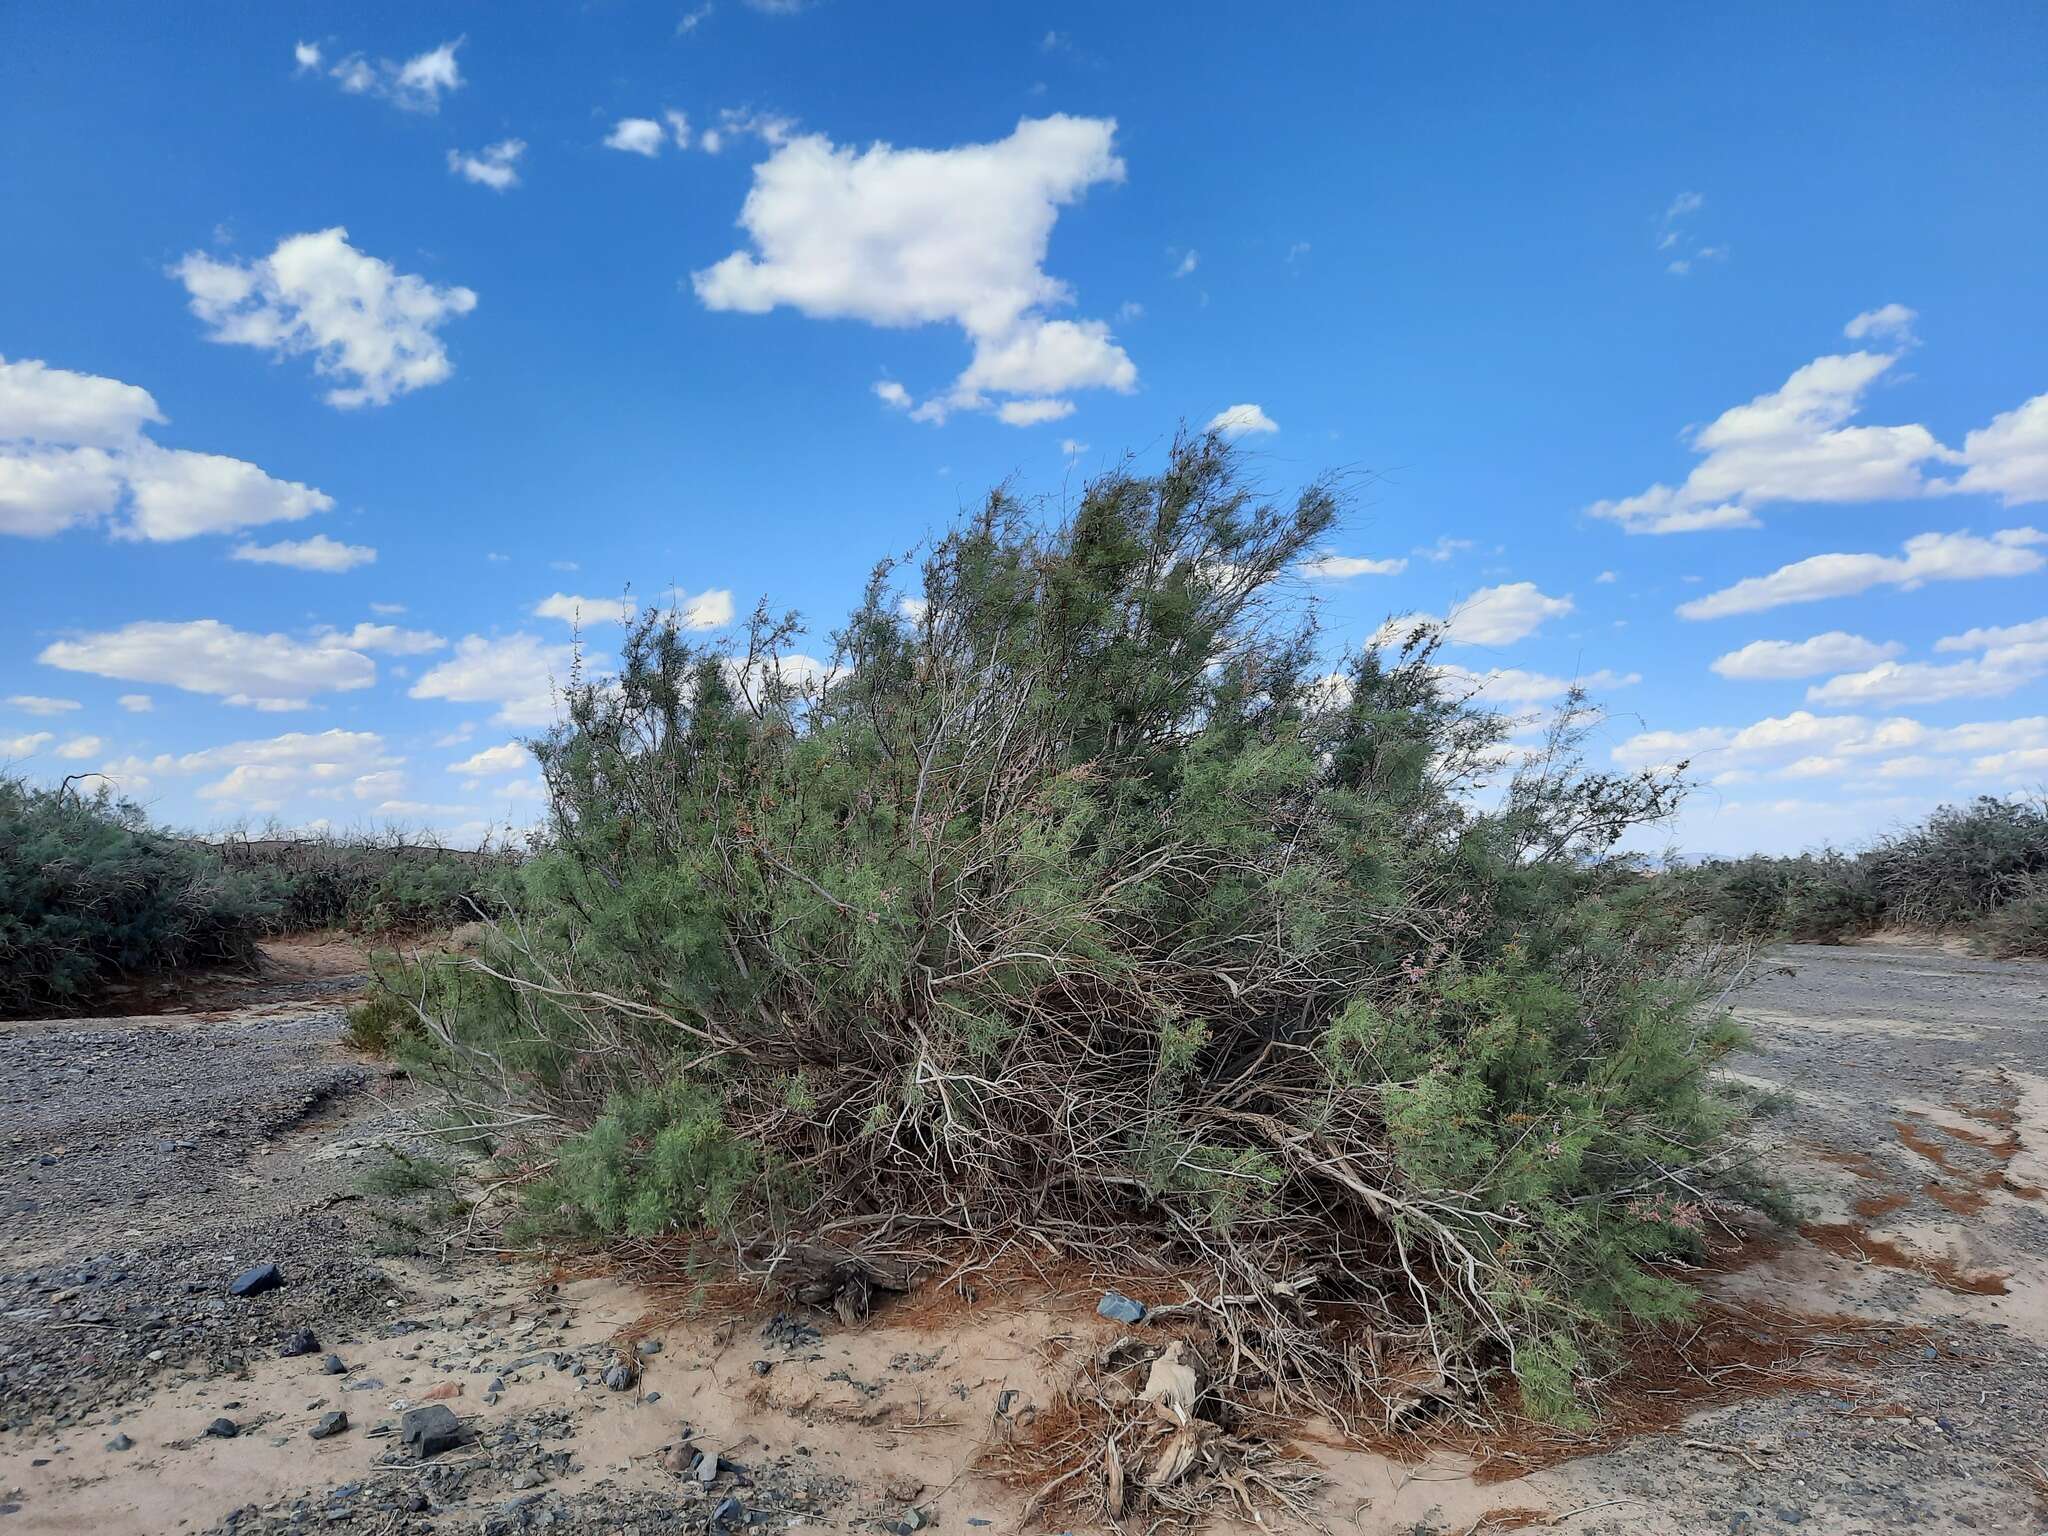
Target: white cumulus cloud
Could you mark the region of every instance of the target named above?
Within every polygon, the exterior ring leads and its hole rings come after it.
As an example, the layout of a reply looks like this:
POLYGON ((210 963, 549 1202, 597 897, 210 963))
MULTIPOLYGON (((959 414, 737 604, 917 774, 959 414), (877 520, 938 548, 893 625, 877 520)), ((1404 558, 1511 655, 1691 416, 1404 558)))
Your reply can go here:
POLYGON ((369 687, 375 680, 375 662, 331 636, 303 642, 282 634, 260 634, 238 630, 216 619, 181 622, 144 621, 49 644, 37 658, 45 665, 124 681, 157 683, 224 698, 227 703, 267 710, 303 709, 320 693, 351 691, 369 687))
POLYGON ((240 561, 284 566, 300 570, 333 573, 344 572, 375 561, 377 552, 373 547, 345 544, 321 534, 302 540, 287 540, 265 545, 244 542, 232 549, 231 558, 240 561))
POLYGON ((625 117, 616 123, 603 142, 606 147, 651 158, 659 155, 666 141, 666 130, 661 122, 653 118, 625 117))
POLYGON ((24 694, 17 694, 8 697, 5 701, 8 707, 21 712, 37 716, 55 716, 80 710, 82 706, 79 701, 66 698, 24 694))
POLYGON ((1218 433, 1232 440, 1248 435, 1271 434, 1279 430, 1277 423, 1256 403, 1239 403, 1220 411, 1207 422, 1205 430, 1218 433))
POLYGON ((248 263, 219 261, 199 251, 188 254, 173 270, 188 292, 192 312, 210 327, 210 339, 225 344, 250 346, 280 356, 311 354, 317 373, 350 381, 327 391, 326 400, 341 409, 386 404, 398 395, 444 381, 454 370, 438 331, 449 320, 474 310, 476 293, 462 286, 439 287, 416 275, 405 274, 350 245, 344 226, 285 237, 270 255, 248 263))
POLYGON ((293 51, 298 74, 323 73, 346 93, 381 97, 408 111, 436 113, 443 97, 464 85, 456 55, 465 40, 458 38, 402 60, 370 59, 360 52, 350 53, 324 69, 325 55, 318 45, 299 41, 293 51))
MULTIPOLYGON (((972 360, 951 386, 918 406, 920 419, 939 420, 953 410, 994 409, 990 396, 1024 396, 1035 402, 1087 387, 1127 392, 1136 386, 1137 369, 1102 321, 1053 319, 1046 312, 1073 302, 1072 289, 1043 270, 1050 234, 1059 212, 1095 184, 1121 182, 1125 165, 1113 152, 1114 120, 1057 116, 1025 120, 1004 140, 937 150, 902 149, 880 142, 858 151, 815 134, 791 136, 786 124, 762 135, 777 147, 759 166, 738 220, 753 244, 692 275, 696 295, 709 309, 759 314, 785 304, 813 318, 849 318, 894 328, 943 323, 958 325, 972 346, 972 360)), ((1021 413, 1028 421, 1050 419, 1042 405, 1021 413)))
POLYGON ((412 698, 497 705, 493 718, 502 725, 539 726, 551 723, 559 712, 559 688, 569 680, 577 656, 569 645, 550 645, 533 635, 521 632, 497 638, 469 634, 457 643, 454 656, 421 676, 409 691, 412 698))
POLYGON ((1786 565, 1764 576, 1748 578, 1707 596, 1680 605, 1676 612, 1685 619, 1702 620, 1767 610, 1786 605, 1852 595, 1883 585, 1911 591, 1928 582, 2025 575, 2042 568, 2044 560, 2034 547, 2048 542, 2048 536, 2028 526, 2000 531, 1986 538, 1966 533, 1924 533, 1907 540, 1900 556, 1836 553, 1817 555, 1786 565))
POLYGON ((1710 670, 1730 680, 1765 681, 1797 679, 1874 665, 1898 656, 1904 648, 1896 642, 1879 643, 1842 631, 1830 631, 1802 641, 1755 641, 1712 661, 1710 670))
POLYGON ((1407 570, 1407 558, 1376 559, 1326 553, 1297 567, 1301 575, 1309 579, 1342 581, 1365 575, 1397 575, 1407 570))
POLYGON ((637 605, 629 599, 595 598, 556 593, 538 602, 532 610, 535 616, 556 619, 573 624, 621 624, 629 622, 637 611, 637 605))
POLYGON ((468 758, 449 765, 448 771, 453 774, 475 779, 521 772, 531 765, 531 756, 523 746, 516 742, 507 742, 501 745, 480 750, 468 758))
POLYGON ((39 360, 0 360, 0 534, 43 538, 79 526, 106 523, 117 536, 163 542, 302 518, 332 508, 332 498, 307 485, 275 478, 245 461, 220 455, 160 447, 143 430, 165 420, 148 391, 118 381, 51 367, 39 360))
POLYGON ((469 154, 451 148, 447 153, 447 162, 451 173, 473 183, 501 192, 509 190, 519 184, 518 164, 527 146, 523 140, 509 138, 487 146, 478 153, 469 154))

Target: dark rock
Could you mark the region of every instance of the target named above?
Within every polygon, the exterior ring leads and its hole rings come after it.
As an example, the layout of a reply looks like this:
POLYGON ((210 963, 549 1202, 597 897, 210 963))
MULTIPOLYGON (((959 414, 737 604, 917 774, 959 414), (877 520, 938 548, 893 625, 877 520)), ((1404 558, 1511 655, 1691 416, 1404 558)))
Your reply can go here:
POLYGON ((621 1361, 613 1364, 605 1371, 603 1379, 606 1387, 615 1392, 625 1391, 631 1388, 637 1380, 638 1372, 636 1367, 626 1362, 621 1361))
POLYGON ((764 1359, 758 1359, 752 1363, 753 1373, 758 1376, 765 1376, 769 1374, 772 1368, 771 1362, 764 1359))
POLYGON ((339 1411, 332 1411, 323 1415, 309 1431, 310 1439, 322 1440, 341 1433, 349 1428, 349 1421, 345 1412, 339 1411))
POLYGON ((643 1358, 659 1354, 663 1347, 661 1341, 652 1339, 641 1339, 636 1346, 637 1353, 643 1358))
POLYGON ((215 1438, 228 1439, 236 1438, 240 1432, 239 1427, 233 1419, 220 1416, 209 1423, 204 1432, 206 1436, 215 1438))
POLYGON ((701 1451, 692 1473, 701 1485, 708 1487, 715 1483, 719 1473, 719 1457, 714 1451, 701 1451))
POLYGON ((319 1340, 309 1328, 300 1328, 288 1337, 280 1349, 280 1357, 285 1358, 295 1358, 315 1353, 322 1349, 319 1340))
POLYGON ((402 1443, 412 1450, 418 1459, 424 1460, 462 1444, 464 1432, 459 1418, 443 1404, 437 1403, 409 1410, 401 1417, 400 1436, 402 1443))
POLYGON ((340 1375, 346 1373, 347 1367, 337 1354, 329 1353, 324 1358, 321 1364, 321 1368, 324 1373, 330 1375, 340 1375))
POLYGON ((746 1512, 737 1497, 726 1496, 714 1510, 711 1519, 712 1527, 719 1527, 742 1521, 746 1512))
POLYGON ((232 1281, 228 1288, 229 1294, 238 1297, 254 1296, 278 1287, 282 1284, 282 1274, 274 1263, 264 1263, 247 1270, 232 1281))
POLYGON ((1105 1293, 1098 1303, 1097 1312, 1101 1316, 1126 1325, 1143 1323, 1147 1310, 1143 1304, 1114 1291, 1105 1293))
POLYGON ((111 1452, 124 1452, 133 1448, 134 1443, 132 1439, 124 1433, 119 1433, 107 1442, 105 1448, 111 1452))

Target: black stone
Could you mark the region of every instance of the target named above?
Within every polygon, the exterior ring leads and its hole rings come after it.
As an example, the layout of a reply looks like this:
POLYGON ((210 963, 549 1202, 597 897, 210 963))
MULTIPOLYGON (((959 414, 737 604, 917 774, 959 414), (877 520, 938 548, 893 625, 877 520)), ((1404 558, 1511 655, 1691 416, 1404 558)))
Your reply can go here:
POLYGON ((311 1354, 321 1350, 321 1343, 309 1328, 300 1328, 288 1337, 280 1349, 280 1356, 284 1358, 293 1358, 311 1354))
POLYGON ((409 1410, 401 1417, 400 1439, 422 1461, 462 1444, 464 1432, 458 1417, 445 1405, 437 1403, 409 1410))
POLYGON ((204 1432, 206 1436, 225 1439, 236 1438, 240 1433, 239 1427, 234 1420, 224 1417, 213 1419, 204 1432))
POLYGON ((229 1294, 238 1297, 252 1296, 276 1288, 282 1284, 282 1274, 274 1263, 264 1263, 247 1270, 233 1281, 228 1288, 229 1294))
POLYGON ((342 1433, 350 1426, 346 1413, 339 1411, 325 1413, 309 1431, 310 1438, 321 1440, 342 1433))

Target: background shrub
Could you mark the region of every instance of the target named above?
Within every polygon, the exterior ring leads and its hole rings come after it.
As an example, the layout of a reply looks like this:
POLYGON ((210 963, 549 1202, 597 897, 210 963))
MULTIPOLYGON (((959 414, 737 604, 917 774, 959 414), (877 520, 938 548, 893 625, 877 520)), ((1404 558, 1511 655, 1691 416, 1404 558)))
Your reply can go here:
POLYGON ((0 1012, 18 1013, 31 1008, 73 1008, 119 978, 186 965, 252 962, 257 937, 277 921, 278 908, 262 881, 227 869, 209 853, 149 829, 139 809, 104 794, 83 798, 68 789, 37 789, 20 780, 0 780, 0 1012))

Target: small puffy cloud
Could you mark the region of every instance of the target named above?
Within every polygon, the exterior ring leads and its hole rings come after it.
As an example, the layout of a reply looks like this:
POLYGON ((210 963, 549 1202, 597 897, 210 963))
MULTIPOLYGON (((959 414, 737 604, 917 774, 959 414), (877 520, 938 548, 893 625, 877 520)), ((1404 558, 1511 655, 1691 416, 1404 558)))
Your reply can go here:
POLYGON ((564 592, 557 592, 531 605, 536 618, 557 618, 566 625, 626 625, 639 610, 639 605, 630 598, 576 598, 564 592))
MULTIPOLYGON (((344 56, 323 72, 347 94, 379 96, 408 111, 436 113, 443 97, 464 85, 456 56, 465 39, 459 38, 403 60, 371 60, 359 52, 344 56)), ((319 45, 299 42, 293 50, 298 73, 320 73, 325 60, 319 45)))
POLYGON ((224 344, 250 346, 277 356, 310 355, 319 374, 351 381, 328 391, 326 400, 341 409, 386 404, 396 396, 444 381, 454 370, 438 332, 449 320, 474 310, 477 295, 465 286, 438 287, 419 276, 405 274, 349 245, 344 226, 284 238, 270 255, 249 263, 221 262, 201 252, 191 252, 172 270, 188 291, 191 311, 210 328, 209 339, 224 344))
POLYGON ((707 3, 685 13, 679 18, 676 29, 677 35, 687 35, 696 31, 699 26, 710 17, 714 10, 713 4, 707 3))
POLYGON ((603 142, 607 148, 652 158, 659 155, 667 139, 667 132, 662 123, 656 119, 639 117, 628 117, 618 120, 603 142))
POLYGON ((1364 575, 1395 575, 1407 570, 1407 558, 1376 559, 1328 553, 1302 563, 1297 569, 1304 578, 1315 580, 1343 581, 1364 575))
POLYGON ((1595 578, 1595 584, 1612 584, 1619 580, 1616 572, 1610 569, 1601 571, 1595 578))
MULTIPOLYGON (((1184 278, 1193 274, 1199 266, 1199 252, 1191 248, 1179 253, 1171 275, 1176 279, 1184 278)), ((1174 257, 1176 253, 1170 248, 1168 253, 1170 257, 1174 257)))
POLYGON ((731 622, 735 612, 732 592, 724 589, 710 589, 692 596, 678 591, 672 594, 678 624, 683 630, 706 631, 723 627, 731 622))
POLYGON ((1234 440, 1249 435, 1275 434, 1279 429, 1276 422, 1256 403, 1239 403, 1220 411, 1208 421, 1204 429, 1234 440))
POLYGON ((1011 426, 1030 426, 1061 419, 1072 414, 1074 409, 1072 402, 1062 399, 1005 400, 1000 406, 997 413, 1000 420, 1011 426))
POLYGON ((61 759, 69 761, 79 761, 101 754, 105 744, 101 737, 89 735, 73 737, 57 749, 54 755, 61 759))
POLYGON ((1721 656, 1710 664, 1712 671, 1726 679, 1746 681, 1771 681, 1797 679, 1871 666, 1898 656, 1904 647, 1895 642, 1878 643, 1844 631, 1830 631, 1802 641, 1756 641, 1721 656))
POLYGON ((268 711, 304 708, 321 693, 354 691, 371 686, 376 676, 375 662, 334 635, 303 642, 282 634, 260 634, 238 630, 215 619, 182 622, 140 622, 47 645, 37 659, 47 666, 126 681, 156 683, 223 698, 229 703, 268 711))
POLYGON ((475 155, 451 149, 446 154, 450 172, 472 183, 501 192, 509 190, 519 184, 518 164, 527 146, 522 139, 509 138, 487 146, 475 155))
POLYGON ((1781 388, 1729 409, 1688 439, 1701 461, 1677 488, 1660 483, 1635 496, 1592 504, 1589 515, 1621 523, 1627 532, 1659 534, 1756 525, 1755 508, 1778 502, 1833 504, 1919 497, 1927 492, 1926 466, 1956 462, 1957 454, 1941 445, 1923 425, 1863 426, 1851 424, 1872 384, 1898 360, 1895 354, 1860 352, 1819 358, 1795 371, 1781 388))
POLYGON ((362 622, 349 631, 321 631, 324 637, 353 650, 411 656, 431 653, 446 648, 448 643, 443 637, 428 631, 410 630, 391 625, 362 622))
POLYGON ((1674 198, 1665 211, 1664 220, 1667 224, 1696 212, 1704 206, 1704 199, 1701 194, 1691 191, 1682 191, 1674 198))
POLYGON ((341 543, 323 534, 296 541, 282 541, 266 545, 244 543, 236 546, 231 553, 232 559, 253 563, 277 565, 306 571, 341 573, 374 562, 377 554, 375 548, 341 543))
POLYGON ((1940 638, 1933 648, 1938 652, 1949 653, 1974 651, 2048 641, 2048 617, 2008 626, 1973 628, 1960 634, 1940 638))
POLYGON ((2048 536, 2028 526, 2000 531, 1986 538, 1966 533, 1924 533, 1907 540, 1899 557, 1870 554, 1822 554, 1789 564, 1765 576, 1748 578, 1707 596, 1680 605, 1676 612, 1688 620, 1702 620, 1763 611, 1786 605, 1853 595, 1884 585, 1911 591, 1928 582, 1978 579, 2031 574, 2047 563, 2035 547, 2048 542, 2048 536))
POLYGON ((629 622, 637 612, 637 605, 630 599, 595 598, 556 593, 537 603, 532 611, 535 616, 556 619, 573 624, 623 624, 629 622))
POLYGON ((2008 695, 2048 672, 2048 641, 1993 649, 1982 656, 1951 663, 1904 663, 1887 661, 1863 671, 1837 676, 1807 689, 1807 700, 1815 704, 1884 707, 2008 695))
POLYGON ((899 599, 897 610, 900 616, 913 623, 922 623, 930 611, 929 601, 921 597, 907 595, 899 599))
POLYGON ((948 389, 917 406, 918 419, 938 422, 954 410, 1000 410, 990 396, 1020 396, 1025 420, 1048 420, 1046 401, 1075 389, 1100 388, 1129 392, 1138 370, 1101 321, 1053 319, 1045 311, 1073 302, 1072 289, 1043 270, 1053 223, 1089 186, 1122 181, 1125 165, 1112 151, 1114 121, 1057 115, 1023 120, 1005 140, 938 150, 899 149, 881 142, 859 151, 814 134, 796 136, 781 119, 739 119, 701 136, 707 150, 744 125, 776 147, 757 167, 739 221, 753 245, 691 275, 696 296, 708 309, 760 315, 785 304, 812 318, 850 318, 889 328, 948 323, 959 326, 973 349, 969 364, 948 389))
POLYGON ((1858 314, 1844 326, 1844 337, 1858 341, 1869 339, 1882 343, 1903 347, 1912 345, 1915 340, 1913 327, 1918 317, 1917 312, 1907 306, 1894 302, 1858 314))
POLYGON ((154 701, 150 695, 137 693, 121 694, 117 702, 124 711, 131 713, 148 713, 154 710, 154 701))
POLYGON ((495 721, 501 725, 540 726, 552 723, 558 713, 559 686, 567 681, 576 663, 575 650, 568 645, 550 645, 524 632, 496 638, 468 635, 456 644, 455 655, 422 675, 409 691, 412 698, 496 704, 495 721))
POLYGON ((1996 415, 1988 426, 1967 432, 1960 455, 1965 471, 1946 488, 1958 492, 1979 492, 1998 496, 2006 507, 2048 500, 2048 394, 2037 395, 2014 410, 1996 415))
POLYGON ((79 710, 83 707, 79 701, 66 698, 24 694, 17 694, 8 697, 5 702, 12 709, 35 716, 55 716, 79 710))
POLYGON ((502 776, 523 771, 531 765, 532 759, 526 748, 516 742, 507 742, 501 745, 480 750, 468 758, 448 766, 450 773, 473 779, 502 776))
POLYGON ((1411 552, 1416 556, 1434 563, 1445 563, 1474 548, 1474 540, 1441 535, 1432 545, 1416 548, 1411 552))
POLYGON ((35 756, 56 739, 51 732, 43 731, 8 737, 0 737, 0 762, 35 756))
POLYGON ((913 407, 914 402, 908 391, 900 382, 888 379, 876 381, 872 386, 873 393, 880 401, 894 409, 908 411, 913 407))
POLYGON ((1547 620, 1570 613, 1575 608, 1571 598, 1546 595, 1533 583, 1524 581, 1483 588, 1453 607, 1442 623, 1446 639, 1457 644, 1510 645, 1535 633, 1547 620))

